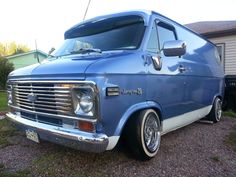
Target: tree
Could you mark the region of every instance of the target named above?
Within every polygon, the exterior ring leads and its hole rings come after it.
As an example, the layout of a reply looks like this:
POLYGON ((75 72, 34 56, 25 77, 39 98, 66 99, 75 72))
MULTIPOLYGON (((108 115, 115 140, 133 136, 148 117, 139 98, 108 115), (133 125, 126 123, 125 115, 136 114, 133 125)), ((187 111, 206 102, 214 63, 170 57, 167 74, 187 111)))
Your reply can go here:
POLYGON ((15 42, 12 42, 8 43, 0 43, 0 56, 7 56, 17 54, 24 53, 30 51, 30 49, 27 45, 21 44, 16 44, 15 42))
POLYGON ((8 62, 8 60, 0 56, 0 88, 2 89, 6 89, 6 85, 7 79, 9 73, 14 70, 14 67, 12 63, 8 62))

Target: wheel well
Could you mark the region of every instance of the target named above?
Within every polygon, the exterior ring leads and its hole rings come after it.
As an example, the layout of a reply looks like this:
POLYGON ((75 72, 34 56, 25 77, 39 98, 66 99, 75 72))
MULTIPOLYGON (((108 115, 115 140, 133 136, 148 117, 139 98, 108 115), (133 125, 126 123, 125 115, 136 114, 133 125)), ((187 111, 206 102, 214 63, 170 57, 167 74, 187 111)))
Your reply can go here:
POLYGON ((127 120, 124 126, 123 127, 121 134, 121 136, 122 138, 125 133, 127 129, 127 127, 130 121, 135 118, 137 114, 141 111, 145 109, 152 109, 158 114, 160 121, 160 125, 162 129, 162 116, 161 112, 158 108, 154 107, 150 107, 148 108, 140 109, 132 113, 127 120))
POLYGON ((216 98, 218 97, 222 102, 223 100, 223 99, 221 95, 217 95, 216 98))
POLYGON ((222 96, 220 95, 216 95, 213 97, 212 104, 213 106, 216 99, 217 98, 218 98, 223 102, 224 101, 222 96))

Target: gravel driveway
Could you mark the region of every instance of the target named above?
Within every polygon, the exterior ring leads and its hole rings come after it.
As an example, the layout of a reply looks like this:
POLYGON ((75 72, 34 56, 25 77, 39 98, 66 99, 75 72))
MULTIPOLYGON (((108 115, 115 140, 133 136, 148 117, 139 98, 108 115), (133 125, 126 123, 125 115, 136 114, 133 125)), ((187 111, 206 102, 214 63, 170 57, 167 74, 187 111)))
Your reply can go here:
POLYGON ((160 149, 156 157, 149 161, 143 162, 135 160, 132 155, 121 146, 112 151, 108 151, 100 154, 85 153, 74 150, 46 142, 40 144, 36 144, 28 140, 22 135, 15 135, 8 138, 10 145, 0 149, 0 177, 2 169, 2 174, 15 174, 20 176, 18 177, 27 176, 91 176, 99 177, 110 176, 120 177, 123 176, 138 176, 136 177, 145 176, 149 177, 152 176, 176 176, 191 176, 236 177, 236 152, 233 151, 232 148, 224 143, 224 139, 232 130, 232 126, 236 124, 236 119, 228 118, 223 118, 222 121, 216 124, 196 123, 162 136, 162 141, 160 149))

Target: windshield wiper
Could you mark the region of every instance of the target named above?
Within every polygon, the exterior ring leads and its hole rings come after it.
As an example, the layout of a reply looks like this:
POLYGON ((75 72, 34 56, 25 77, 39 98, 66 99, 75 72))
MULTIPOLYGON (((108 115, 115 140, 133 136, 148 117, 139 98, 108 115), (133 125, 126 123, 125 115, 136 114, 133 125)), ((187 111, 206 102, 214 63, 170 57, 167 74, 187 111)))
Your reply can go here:
POLYGON ((69 52, 71 53, 69 54, 83 54, 95 52, 96 53, 102 53, 101 49, 91 48, 81 48, 81 49, 69 52))
POLYGON ((53 58, 57 56, 50 54, 49 54, 46 56, 53 58))

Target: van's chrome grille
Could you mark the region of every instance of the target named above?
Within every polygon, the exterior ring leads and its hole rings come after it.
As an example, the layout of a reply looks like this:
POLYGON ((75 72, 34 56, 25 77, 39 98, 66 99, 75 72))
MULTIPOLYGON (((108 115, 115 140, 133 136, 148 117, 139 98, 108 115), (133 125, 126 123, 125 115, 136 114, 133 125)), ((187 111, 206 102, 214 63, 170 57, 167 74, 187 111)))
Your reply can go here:
POLYGON ((72 100, 70 89, 70 87, 57 84, 43 83, 15 83, 17 84, 13 84, 13 91, 14 105, 18 107, 23 109, 40 113, 46 113, 60 115, 73 115, 72 112, 72 100))

